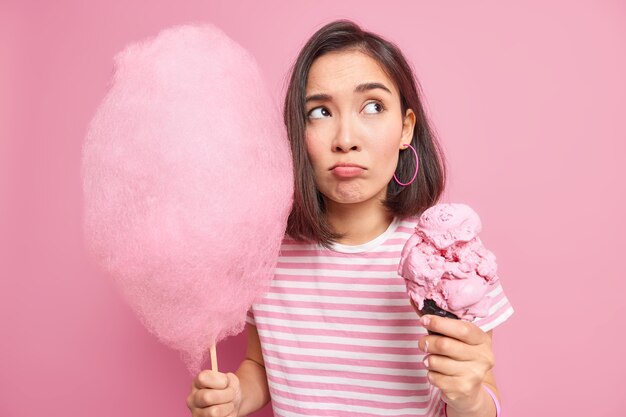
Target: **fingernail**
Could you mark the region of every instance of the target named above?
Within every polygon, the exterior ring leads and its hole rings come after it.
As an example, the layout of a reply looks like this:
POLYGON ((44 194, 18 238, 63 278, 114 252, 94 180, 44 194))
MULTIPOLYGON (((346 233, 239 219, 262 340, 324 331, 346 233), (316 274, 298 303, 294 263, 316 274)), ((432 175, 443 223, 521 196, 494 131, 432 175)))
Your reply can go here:
POLYGON ((425 367, 428 368, 429 366, 428 356, 425 356, 425 357, 423 361, 425 367))
POLYGON ((428 340, 426 340, 424 346, 424 352, 428 352, 428 340))
POLYGON ((433 375, 429 372, 428 371, 427 376, 428 378, 430 383, 433 384, 434 384, 433 377, 433 375))
POLYGON ((430 323, 430 317, 426 316, 422 316, 420 320, 421 322, 424 326, 428 326, 430 323))

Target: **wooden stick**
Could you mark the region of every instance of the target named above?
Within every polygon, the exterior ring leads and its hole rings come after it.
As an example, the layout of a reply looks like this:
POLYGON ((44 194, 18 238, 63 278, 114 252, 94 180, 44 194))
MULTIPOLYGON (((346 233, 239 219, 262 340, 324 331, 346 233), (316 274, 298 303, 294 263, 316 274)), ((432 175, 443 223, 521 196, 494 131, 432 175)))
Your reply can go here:
POLYGON ((217 359, 216 346, 217 345, 213 344, 210 349, 211 363, 211 367, 213 371, 218 372, 218 366, 217 359))

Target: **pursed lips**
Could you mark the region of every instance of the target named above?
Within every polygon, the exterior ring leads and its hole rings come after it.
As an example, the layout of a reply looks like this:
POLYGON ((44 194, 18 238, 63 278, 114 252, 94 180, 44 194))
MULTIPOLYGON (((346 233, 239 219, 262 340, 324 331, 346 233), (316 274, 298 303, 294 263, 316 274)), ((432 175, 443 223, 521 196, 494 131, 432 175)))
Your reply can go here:
POLYGON ((357 164, 351 163, 338 163, 330 168, 330 171, 336 176, 340 178, 350 178, 355 177, 359 175, 367 169, 357 164))

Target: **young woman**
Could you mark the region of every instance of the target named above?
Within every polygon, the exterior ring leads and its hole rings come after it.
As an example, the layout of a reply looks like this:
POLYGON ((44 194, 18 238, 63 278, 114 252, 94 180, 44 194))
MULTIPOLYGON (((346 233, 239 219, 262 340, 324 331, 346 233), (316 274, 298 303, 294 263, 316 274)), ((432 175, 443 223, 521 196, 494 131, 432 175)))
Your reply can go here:
POLYGON ((418 215, 438 201, 445 184, 444 159, 425 114, 413 72, 397 46, 343 19, 324 26, 307 42, 294 64, 284 106, 284 118, 291 143, 295 169, 295 200, 270 291, 248 312, 248 353, 236 373, 201 372, 195 379, 187 403, 194 416, 245 416, 264 406, 271 398, 275 416, 418 416, 482 417, 499 415, 498 393, 493 374, 492 330, 514 312, 500 286, 489 294, 496 299, 489 316, 470 322, 433 316, 417 317, 410 303, 403 279, 397 275, 401 249, 414 229, 418 215), (428 336, 427 329, 442 334, 428 336))

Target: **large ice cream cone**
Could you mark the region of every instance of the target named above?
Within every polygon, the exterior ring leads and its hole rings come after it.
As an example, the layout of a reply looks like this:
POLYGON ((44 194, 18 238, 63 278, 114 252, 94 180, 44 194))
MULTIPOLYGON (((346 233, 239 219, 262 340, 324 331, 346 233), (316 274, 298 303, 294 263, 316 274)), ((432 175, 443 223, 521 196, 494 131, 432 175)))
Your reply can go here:
POLYGON ((463 204, 438 204, 425 211, 421 216, 413 234, 406 243, 403 249, 398 272, 405 280, 411 303, 418 315, 431 314, 439 316, 472 321, 478 317, 486 317, 493 301, 488 294, 496 284, 497 280, 495 256, 484 247, 478 235, 481 229, 480 217, 468 206, 463 204))

